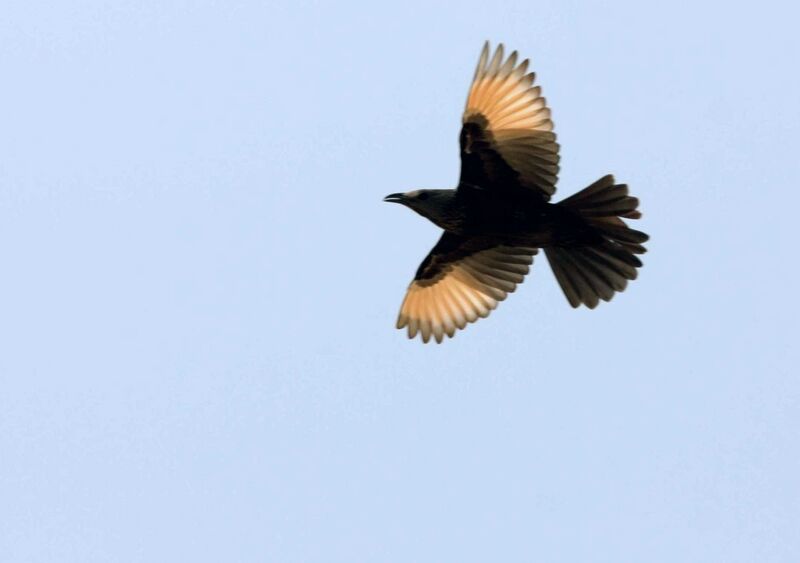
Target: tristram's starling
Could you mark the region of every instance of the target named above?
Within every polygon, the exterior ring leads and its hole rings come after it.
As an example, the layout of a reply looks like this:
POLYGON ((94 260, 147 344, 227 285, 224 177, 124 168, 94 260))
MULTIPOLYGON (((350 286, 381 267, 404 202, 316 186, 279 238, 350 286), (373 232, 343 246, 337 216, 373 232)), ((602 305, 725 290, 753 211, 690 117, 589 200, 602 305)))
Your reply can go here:
POLYGON ((384 201, 402 203, 445 230, 441 237, 419 267, 402 304, 396 327, 407 327, 409 339, 419 334, 426 343, 433 336, 438 343, 481 317, 485 317, 522 282, 538 249, 543 248, 558 282, 571 306, 596 307, 600 299, 607 301, 626 288, 627 282, 636 278, 646 234, 628 227, 622 218, 639 219, 638 200, 628 195, 627 185, 615 183, 612 175, 604 176, 585 189, 556 204, 548 203, 557 182, 559 155, 550 112, 539 86, 533 86, 535 73, 528 73, 528 59, 518 64, 516 50, 506 60, 502 43, 491 57, 488 41, 483 48, 468 96, 460 133, 461 173, 457 189, 423 190, 388 195, 384 201))

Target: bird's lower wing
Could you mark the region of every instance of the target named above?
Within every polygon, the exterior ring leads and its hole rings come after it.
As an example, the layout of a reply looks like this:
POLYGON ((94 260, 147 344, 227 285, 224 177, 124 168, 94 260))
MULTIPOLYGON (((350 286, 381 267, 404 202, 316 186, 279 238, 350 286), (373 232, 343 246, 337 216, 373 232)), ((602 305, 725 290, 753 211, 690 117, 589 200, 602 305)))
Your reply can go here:
POLYGON ((528 272, 537 249, 506 244, 497 238, 483 237, 463 237, 445 232, 420 266, 414 279, 409 286, 397 320, 397 329, 407 328, 409 338, 414 338, 419 333, 423 341, 428 342, 432 336, 440 343, 446 335, 451 338, 457 329, 463 329, 469 323, 486 316, 520 284, 528 272))

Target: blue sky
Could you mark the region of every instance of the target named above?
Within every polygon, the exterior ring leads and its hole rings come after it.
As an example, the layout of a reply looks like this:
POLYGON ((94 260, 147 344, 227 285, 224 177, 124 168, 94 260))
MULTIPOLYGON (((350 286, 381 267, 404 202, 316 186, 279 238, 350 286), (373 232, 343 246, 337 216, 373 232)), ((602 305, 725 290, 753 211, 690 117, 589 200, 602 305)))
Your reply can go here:
POLYGON ((10 562, 81 561, 306 561, 791 562, 800 560, 800 389, 798 382, 797 225, 800 136, 797 11, 789 2, 668 4, 550 2, 360 3, 8 1, 0 19, 0 254, 4 266, 0 282, 0 559, 10 562), (639 281, 596 311, 570 309, 541 255, 527 280, 496 312, 439 347, 409 340, 392 326, 407 283, 438 236, 436 228, 407 210, 380 202, 387 193, 422 187, 452 187, 458 176, 458 123, 479 51, 486 38, 529 56, 551 107, 563 152, 558 200, 611 171, 643 201, 639 227, 652 235, 639 281))

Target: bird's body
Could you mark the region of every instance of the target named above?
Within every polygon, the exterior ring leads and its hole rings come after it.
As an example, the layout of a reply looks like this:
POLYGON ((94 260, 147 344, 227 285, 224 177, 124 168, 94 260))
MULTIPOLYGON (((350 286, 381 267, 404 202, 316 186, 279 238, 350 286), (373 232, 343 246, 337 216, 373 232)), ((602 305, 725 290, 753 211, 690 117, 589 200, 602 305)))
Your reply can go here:
POLYGON ((462 169, 458 188, 447 190, 419 190, 388 195, 385 200, 406 205, 444 230, 443 236, 418 268, 398 317, 398 328, 407 327, 411 339, 419 332, 426 343, 433 335, 437 342, 480 317, 484 317, 522 281, 538 249, 543 247, 561 287, 573 308, 583 303, 591 308, 624 288, 642 264, 635 255, 643 253, 647 235, 627 227, 622 218, 639 218, 638 199, 628 196, 626 185, 617 185, 609 175, 556 205, 548 201, 554 192, 559 159, 549 111, 538 87, 533 87, 534 73, 526 74, 528 60, 517 65, 516 51, 505 61, 501 44, 489 62, 488 44, 484 47, 469 94, 460 137, 462 169))
POLYGON ((529 192, 518 190, 508 193, 463 186, 457 189, 421 190, 408 194, 412 199, 406 205, 425 217, 448 233, 464 236, 489 236, 496 237, 525 246, 545 247, 560 243, 585 239, 595 233, 577 214, 564 207, 546 202, 529 192))

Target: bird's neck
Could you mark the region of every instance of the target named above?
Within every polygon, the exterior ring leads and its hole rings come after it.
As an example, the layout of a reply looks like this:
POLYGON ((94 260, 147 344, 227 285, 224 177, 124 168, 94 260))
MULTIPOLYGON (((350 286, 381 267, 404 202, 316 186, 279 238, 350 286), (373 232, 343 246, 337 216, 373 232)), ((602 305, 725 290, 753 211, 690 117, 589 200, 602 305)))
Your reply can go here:
POLYGON ((466 210, 464 206, 464 202, 457 196, 456 190, 437 190, 435 197, 420 213, 432 222, 441 228, 447 231, 457 233, 463 230, 464 222, 466 218, 466 210))

